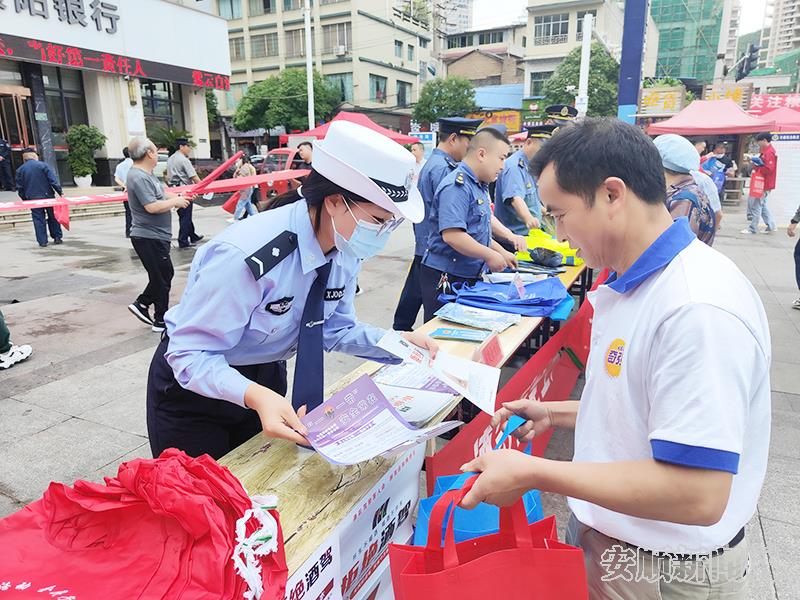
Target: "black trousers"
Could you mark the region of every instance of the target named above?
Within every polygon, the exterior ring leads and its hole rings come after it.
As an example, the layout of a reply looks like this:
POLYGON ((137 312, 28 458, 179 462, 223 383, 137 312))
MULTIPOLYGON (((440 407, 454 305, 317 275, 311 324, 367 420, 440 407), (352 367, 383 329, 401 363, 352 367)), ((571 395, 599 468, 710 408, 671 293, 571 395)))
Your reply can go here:
POLYGON ((423 303, 422 292, 420 280, 421 256, 415 256, 409 269, 405 283, 400 296, 394 316, 393 329, 397 331, 412 331, 420 309, 423 303))
POLYGON ((15 186, 12 175, 11 158, 10 157, 0 161, 0 187, 6 191, 15 191, 15 186))
POLYGON ((190 202, 186 208, 178 209, 177 212, 179 220, 179 227, 178 238, 179 246, 184 247, 197 240, 199 236, 196 234, 192 218, 193 207, 193 203, 190 202))
MULTIPOLYGON (((424 314, 425 323, 434 318, 435 312, 445 304, 438 300, 438 297, 441 292, 440 285, 444 273, 422 264, 420 266, 420 281, 423 300, 424 314)), ((447 280, 451 285, 458 282, 467 283, 474 283, 479 280, 476 278, 468 278, 447 274, 447 280)))
MULTIPOLYGON (((153 457, 158 457, 166 448, 175 447, 194 457, 207 453, 217 460, 261 431, 262 426, 257 412, 223 400, 209 398, 182 388, 175 379, 174 374, 164 356, 170 339, 165 336, 153 355, 149 371, 147 389, 147 423, 149 440, 153 457)), ((234 366, 243 376, 284 396, 287 390, 287 374, 285 361, 258 365, 234 366)))
POLYGON ((123 205, 125 213, 125 236, 129 238, 131 229, 132 221, 132 216, 130 208, 128 202, 124 200, 123 205))
POLYGON ((131 237, 131 242, 148 275, 148 284, 136 300, 141 304, 147 306, 154 305, 154 321, 159 322, 163 321, 164 315, 168 308, 169 302, 169 294, 174 271, 170 256, 170 242, 148 238, 131 237))
POLYGON ((799 290, 800 288, 800 240, 798 240, 794 250, 794 257, 795 267, 796 281, 799 290))

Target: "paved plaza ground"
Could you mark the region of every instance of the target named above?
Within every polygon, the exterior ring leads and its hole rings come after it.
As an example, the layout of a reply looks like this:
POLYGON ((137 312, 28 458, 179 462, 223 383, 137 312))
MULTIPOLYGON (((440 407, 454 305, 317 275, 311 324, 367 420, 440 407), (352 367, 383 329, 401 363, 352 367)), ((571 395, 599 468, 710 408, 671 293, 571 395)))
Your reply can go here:
MULTIPOLYGON (((70 482, 80 478, 97 480, 116 473, 119 463, 137 457, 150 457, 145 420, 145 392, 148 366, 159 336, 134 318, 125 308, 146 284, 145 274, 123 233, 123 217, 74 221, 61 246, 37 247, 30 223, 0 231, 0 306, 11 329, 13 342, 33 345, 35 354, 28 360, 0 374, 0 518, 39 498, 51 480, 70 482)), ((742 210, 730 209, 714 246, 736 262, 761 295, 770 323, 773 348, 772 374, 773 422, 769 468, 758 511, 747 529, 751 555, 750 599, 800 599, 798 580, 800 525, 800 351, 800 311, 790 307, 797 295, 792 260, 793 241, 785 235, 785 221, 777 234, 744 237, 737 232, 745 225, 742 210)), ((401 227, 380 256, 365 263, 359 282, 365 293, 356 299, 357 312, 363 321, 390 328, 396 301, 414 245, 410 226, 401 227)), ((219 207, 195 207, 196 230, 210 238, 225 228, 227 215, 219 207)), ((172 255, 176 270, 171 299, 174 304, 180 298, 194 250, 180 250, 175 243, 172 255)), ((362 360, 334 353, 326 357, 326 381, 330 383, 359 364, 362 360)), ((552 457, 570 459, 571 436, 558 431, 548 451, 552 457)), ((563 517, 565 507, 560 499, 546 498, 546 509, 563 517)))

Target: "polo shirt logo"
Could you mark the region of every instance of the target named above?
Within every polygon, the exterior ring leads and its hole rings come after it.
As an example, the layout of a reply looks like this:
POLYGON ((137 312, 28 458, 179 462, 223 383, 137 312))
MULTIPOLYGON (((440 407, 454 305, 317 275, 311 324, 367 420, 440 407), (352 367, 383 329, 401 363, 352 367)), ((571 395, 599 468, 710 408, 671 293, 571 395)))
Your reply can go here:
POLYGON ((605 356, 605 369, 609 376, 613 377, 617 377, 620 375, 625 351, 625 341, 618 338, 611 342, 605 356))

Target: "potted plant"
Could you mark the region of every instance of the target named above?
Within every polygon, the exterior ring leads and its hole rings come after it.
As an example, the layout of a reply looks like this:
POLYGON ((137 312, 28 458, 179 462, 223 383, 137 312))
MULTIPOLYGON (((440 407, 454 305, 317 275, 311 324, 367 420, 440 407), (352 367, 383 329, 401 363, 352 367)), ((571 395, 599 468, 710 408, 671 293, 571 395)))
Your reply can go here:
POLYGON ((80 124, 70 127, 66 135, 66 140, 68 147, 67 161, 74 177, 75 184, 80 188, 90 187, 92 183, 92 176, 97 170, 94 158, 95 152, 103 147, 107 138, 94 126, 80 124))

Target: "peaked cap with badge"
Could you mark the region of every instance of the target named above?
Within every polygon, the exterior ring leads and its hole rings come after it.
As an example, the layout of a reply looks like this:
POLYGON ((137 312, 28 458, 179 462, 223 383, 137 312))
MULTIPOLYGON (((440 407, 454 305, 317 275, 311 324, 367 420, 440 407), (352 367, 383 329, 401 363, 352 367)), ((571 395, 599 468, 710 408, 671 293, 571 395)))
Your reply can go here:
POLYGON ((574 120, 578 116, 578 112, 576 108, 572 106, 561 104, 546 106, 545 111, 547 118, 557 121, 564 122, 569 122, 574 120))

